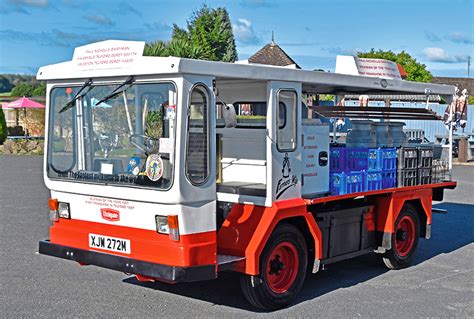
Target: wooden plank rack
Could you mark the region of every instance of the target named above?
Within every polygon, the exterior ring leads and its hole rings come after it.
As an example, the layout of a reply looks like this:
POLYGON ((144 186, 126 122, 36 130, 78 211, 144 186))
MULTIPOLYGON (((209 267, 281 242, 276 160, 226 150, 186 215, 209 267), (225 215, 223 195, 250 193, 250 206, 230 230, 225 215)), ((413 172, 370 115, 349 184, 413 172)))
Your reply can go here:
POLYGON ((371 119, 390 119, 413 120, 442 120, 442 118, 430 109, 420 108, 411 108, 395 107, 391 108, 387 107, 351 107, 329 106, 317 106, 315 107, 311 107, 311 109, 322 116, 336 118, 341 117, 371 119))

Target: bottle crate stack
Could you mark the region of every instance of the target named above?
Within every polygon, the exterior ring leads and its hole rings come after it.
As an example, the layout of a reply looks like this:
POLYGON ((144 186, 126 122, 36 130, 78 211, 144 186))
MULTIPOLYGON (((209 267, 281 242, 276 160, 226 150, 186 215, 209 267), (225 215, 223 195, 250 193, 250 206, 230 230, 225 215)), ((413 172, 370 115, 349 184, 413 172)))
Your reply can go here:
POLYGON ((433 164, 433 146, 417 146, 415 147, 402 147, 398 149, 397 154, 398 159, 397 162, 398 169, 397 174, 397 182, 398 186, 411 186, 429 184, 433 182, 432 174, 433 164))
POLYGON ((382 165, 382 189, 388 188, 392 188, 397 187, 397 152, 396 148, 385 148, 387 149, 382 149, 383 151, 381 155, 382 165))
POLYGON ((339 195, 365 191, 378 190, 392 187, 396 187, 396 176, 397 154, 395 148, 359 148, 331 147, 330 152, 330 190, 332 195, 339 195))
POLYGON ((451 179, 451 175, 449 167, 449 162, 446 160, 437 160, 433 159, 432 170, 432 183, 439 183, 452 180, 451 179))
POLYGON ((418 144, 413 146, 404 146, 397 148, 377 148, 343 147, 330 147, 330 190, 332 195, 340 195, 358 192, 370 191, 398 187, 404 187, 435 183, 450 179, 449 170, 444 167, 440 161, 433 160, 434 152, 434 147, 429 145, 422 145, 418 144))
POLYGON ((417 147, 402 147, 397 150, 397 168, 398 166, 397 175, 397 184, 399 187, 406 186, 415 186, 417 183, 418 155, 418 151, 417 147))
POLYGON ((418 149, 418 168, 417 172, 418 176, 418 185, 427 184, 432 184, 432 175, 433 153, 433 147, 427 146, 419 146, 418 149))

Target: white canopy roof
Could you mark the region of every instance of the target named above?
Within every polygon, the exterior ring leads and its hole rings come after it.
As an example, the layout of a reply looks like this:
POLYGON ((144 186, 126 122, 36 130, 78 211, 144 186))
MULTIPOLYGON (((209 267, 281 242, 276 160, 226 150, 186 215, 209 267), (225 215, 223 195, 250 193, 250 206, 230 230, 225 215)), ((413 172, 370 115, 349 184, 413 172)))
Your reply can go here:
POLYGON ((102 68, 80 69, 76 67, 77 63, 72 61, 40 67, 37 76, 37 80, 59 80, 113 77, 122 76, 191 74, 213 76, 217 79, 235 79, 258 80, 266 81, 271 80, 298 82, 302 83, 304 91, 319 93, 344 94, 423 94, 427 92, 444 96, 449 99, 455 92, 455 86, 427 83, 414 82, 392 79, 385 79, 374 77, 358 76, 288 68, 264 65, 228 63, 172 57, 152 57, 145 56, 135 59, 134 63, 122 67, 112 68, 102 68))

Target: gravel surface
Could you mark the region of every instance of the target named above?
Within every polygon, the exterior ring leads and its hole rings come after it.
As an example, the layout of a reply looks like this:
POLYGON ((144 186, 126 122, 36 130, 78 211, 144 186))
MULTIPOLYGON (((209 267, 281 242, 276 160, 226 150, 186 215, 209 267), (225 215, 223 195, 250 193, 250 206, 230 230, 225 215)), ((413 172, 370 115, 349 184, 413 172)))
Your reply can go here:
POLYGON ((432 240, 421 239, 413 267, 397 271, 387 271, 375 255, 369 255, 331 265, 328 270, 307 277, 304 287, 295 303, 289 308, 271 313, 258 312, 251 308, 241 295, 238 276, 234 274, 224 274, 217 280, 187 284, 168 285, 160 283, 144 284, 125 274, 92 266, 82 267, 73 262, 37 254, 38 241, 47 238, 49 221, 47 203, 49 196, 42 179, 42 158, 34 156, 0 156, 0 317, 221 317, 348 317, 408 318, 433 317, 474 317, 474 166, 454 166, 454 176, 460 183, 455 191, 445 191, 445 202, 434 206, 450 210, 448 215, 434 215, 432 240))

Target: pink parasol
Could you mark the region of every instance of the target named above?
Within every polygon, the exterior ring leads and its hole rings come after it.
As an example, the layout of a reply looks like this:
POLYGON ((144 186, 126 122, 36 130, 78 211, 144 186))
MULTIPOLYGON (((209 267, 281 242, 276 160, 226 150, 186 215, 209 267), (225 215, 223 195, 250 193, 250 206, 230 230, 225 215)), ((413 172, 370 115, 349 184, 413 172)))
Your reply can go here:
POLYGON ((28 126, 29 126, 27 114, 26 109, 28 108, 32 108, 36 109, 45 108, 45 105, 42 104, 34 101, 30 99, 24 97, 17 100, 7 103, 3 103, 2 105, 2 109, 14 109, 16 113, 16 118, 15 122, 16 126, 19 126, 19 109, 23 109, 24 115, 24 123, 25 129, 28 135, 28 126))
POLYGON ((42 104, 34 101, 24 97, 17 100, 7 103, 3 103, 2 108, 4 109, 8 109, 27 108, 45 108, 45 105, 42 104))

